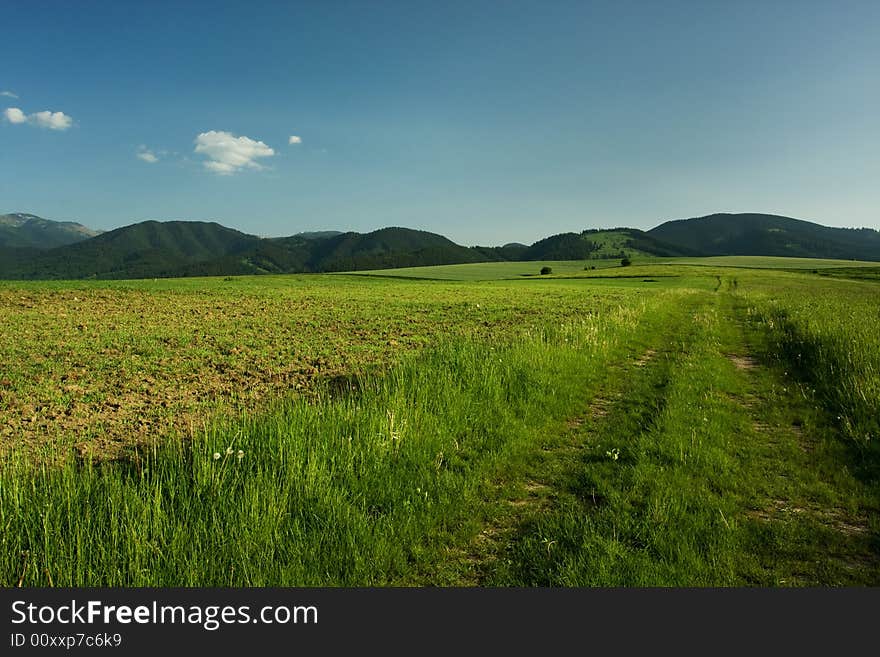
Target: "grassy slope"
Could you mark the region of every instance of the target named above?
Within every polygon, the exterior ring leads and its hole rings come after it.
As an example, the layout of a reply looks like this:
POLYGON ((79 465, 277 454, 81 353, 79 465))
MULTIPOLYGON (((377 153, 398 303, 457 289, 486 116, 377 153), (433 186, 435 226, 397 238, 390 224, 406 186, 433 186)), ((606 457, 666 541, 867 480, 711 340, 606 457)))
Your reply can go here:
POLYGON ((618 254, 625 253, 631 258, 653 258, 653 254, 634 248, 628 247, 627 242, 631 239, 631 235, 624 231, 606 230, 587 233, 585 237, 599 246, 599 250, 592 254, 594 258, 610 258, 618 261, 618 254))

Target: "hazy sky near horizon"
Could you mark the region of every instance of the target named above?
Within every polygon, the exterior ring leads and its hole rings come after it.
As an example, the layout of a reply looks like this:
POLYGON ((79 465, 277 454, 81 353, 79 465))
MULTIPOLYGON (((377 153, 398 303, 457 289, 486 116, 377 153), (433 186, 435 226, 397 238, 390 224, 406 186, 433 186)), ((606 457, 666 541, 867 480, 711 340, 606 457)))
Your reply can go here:
POLYGON ((740 1, 582 2, 536 1, 274 2, 8 1, 0 2, 0 212, 30 212, 53 220, 72 220, 105 230, 149 219, 211 220, 255 235, 276 236, 321 229, 369 231, 389 225, 439 232, 463 245, 531 242, 550 234, 599 227, 652 227, 664 221, 718 212, 770 212, 837 226, 880 228, 880 2, 740 1))

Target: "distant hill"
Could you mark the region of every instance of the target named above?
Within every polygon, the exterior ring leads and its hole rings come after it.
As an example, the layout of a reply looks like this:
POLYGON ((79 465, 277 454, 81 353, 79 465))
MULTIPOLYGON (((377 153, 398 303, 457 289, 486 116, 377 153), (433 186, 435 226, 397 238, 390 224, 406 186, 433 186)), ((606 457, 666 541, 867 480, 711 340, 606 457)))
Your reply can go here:
POLYGON ((103 279, 326 272, 499 261, 545 261, 719 255, 789 256, 834 259, 880 261, 880 234, 877 230, 831 228, 787 217, 759 214, 724 214, 667 222, 647 232, 630 227, 555 234, 529 245, 509 243, 499 247, 463 247, 438 234, 399 227, 385 228, 364 234, 355 232, 315 231, 277 238, 260 238, 211 222, 185 221, 147 221, 99 234, 78 224, 51 221, 24 214, 0 215, 0 279, 103 279))
POLYGON ((872 229, 833 228, 784 216, 746 213, 742 214, 714 214, 702 217, 667 222, 650 230, 647 234, 662 241, 706 255, 756 255, 880 261, 880 232, 872 229))
POLYGON ((529 247, 526 245, 518 243, 508 243, 501 247, 493 246, 475 246, 470 248, 479 253, 483 261, 518 261, 525 260, 524 255, 529 247))
POLYGON ((295 234, 294 237, 298 237, 306 239, 324 239, 342 234, 343 231, 325 230, 327 231, 306 231, 295 234))
POLYGON ((624 228, 617 228, 609 230, 586 230, 580 233, 564 233, 546 238, 535 243, 524 252, 522 260, 561 260, 618 258, 638 256, 668 257, 683 256, 694 256, 699 254, 690 249, 666 243, 638 229, 624 228))
POLYGON ((402 228, 386 228, 365 234, 332 232, 320 238, 297 236, 267 239, 239 232, 216 223, 174 221, 166 222, 148 221, 120 228, 77 243, 41 251, 28 248, 0 248, 0 279, 98 279, 317 272, 473 262, 484 260, 479 253, 433 233, 402 228))
POLYGON ((312 271, 347 271, 351 270, 478 262, 484 259, 474 250, 459 245, 440 235, 428 232, 396 227, 391 227, 364 234, 352 232, 344 233, 316 243, 309 264, 312 271))
POLYGON ((259 243, 260 239, 213 223, 176 221, 168 222, 147 221, 100 234, 90 239, 44 251, 30 257, 0 264, 0 272, 4 277, 35 279, 84 278, 136 278, 178 275, 188 269, 191 265, 245 252, 259 243))
POLYGON ((639 229, 625 228, 617 228, 608 230, 585 230, 581 235, 598 245, 599 249, 592 254, 592 258, 615 258, 625 256, 634 257, 665 257, 700 256, 699 252, 682 245, 669 243, 651 235, 639 229))
POLYGON ((22 213, 0 215, 0 248, 24 248, 49 249, 82 241, 98 235, 100 231, 96 231, 74 222, 58 222, 45 219, 34 215, 22 213))

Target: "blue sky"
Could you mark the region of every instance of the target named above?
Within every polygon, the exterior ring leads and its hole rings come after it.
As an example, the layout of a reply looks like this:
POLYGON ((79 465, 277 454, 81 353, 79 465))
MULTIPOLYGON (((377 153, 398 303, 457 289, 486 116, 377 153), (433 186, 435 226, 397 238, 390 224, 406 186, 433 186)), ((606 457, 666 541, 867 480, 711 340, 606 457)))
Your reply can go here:
POLYGON ((257 235, 276 236, 321 229, 368 231, 393 224, 438 232, 464 245, 530 242, 556 232, 615 226, 652 227, 664 221, 722 211, 779 213, 829 225, 880 227, 880 2, 866 2, 653 2, 477 2, 125 2, 8 1, 0 4, 0 213, 21 211, 107 230, 146 219, 212 220, 257 235))

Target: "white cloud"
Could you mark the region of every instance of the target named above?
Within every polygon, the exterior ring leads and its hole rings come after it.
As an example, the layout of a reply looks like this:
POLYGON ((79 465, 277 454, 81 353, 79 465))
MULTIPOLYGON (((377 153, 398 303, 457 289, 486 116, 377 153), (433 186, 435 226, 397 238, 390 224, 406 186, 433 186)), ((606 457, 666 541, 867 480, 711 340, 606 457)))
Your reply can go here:
POLYGON ((205 154, 209 159, 203 163, 206 168, 221 175, 230 175, 239 171, 244 168, 251 168, 259 170, 263 168, 255 159, 273 156, 276 152, 263 142, 253 140, 245 136, 238 137, 226 131, 210 131, 199 134, 195 140, 195 152, 205 154))
POLYGON ((73 119, 62 112, 41 111, 28 116, 28 121, 42 127, 48 128, 54 130, 67 130, 73 123, 73 119))
POLYGON ((18 99, 19 97, 18 95, 10 91, 0 91, 0 96, 3 96, 15 99, 18 99))
POLYGON ((73 119, 69 116, 61 112, 42 111, 27 115, 23 111, 18 108, 11 107, 4 110, 4 116, 10 123, 17 124, 27 123, 33 125, 54 130, 65 130, 71 127, 73 123, 73 119))
POLYGON ((136 156, 143 161, 150 163, 155 163, 159 161, 159 157, 144 145, 141 145, 138 149, 136 156))
POLYGON ((5 118, 11 123, 16 124, 25 123, 27 119, 26 115, 18 108, 10 107, 5 110, 4 113, 5 118))
POLYGON ((289 137, 289 145, 297 144, 301 144, 303 142, 302 141, 301 137, 293 135, 289 137))

